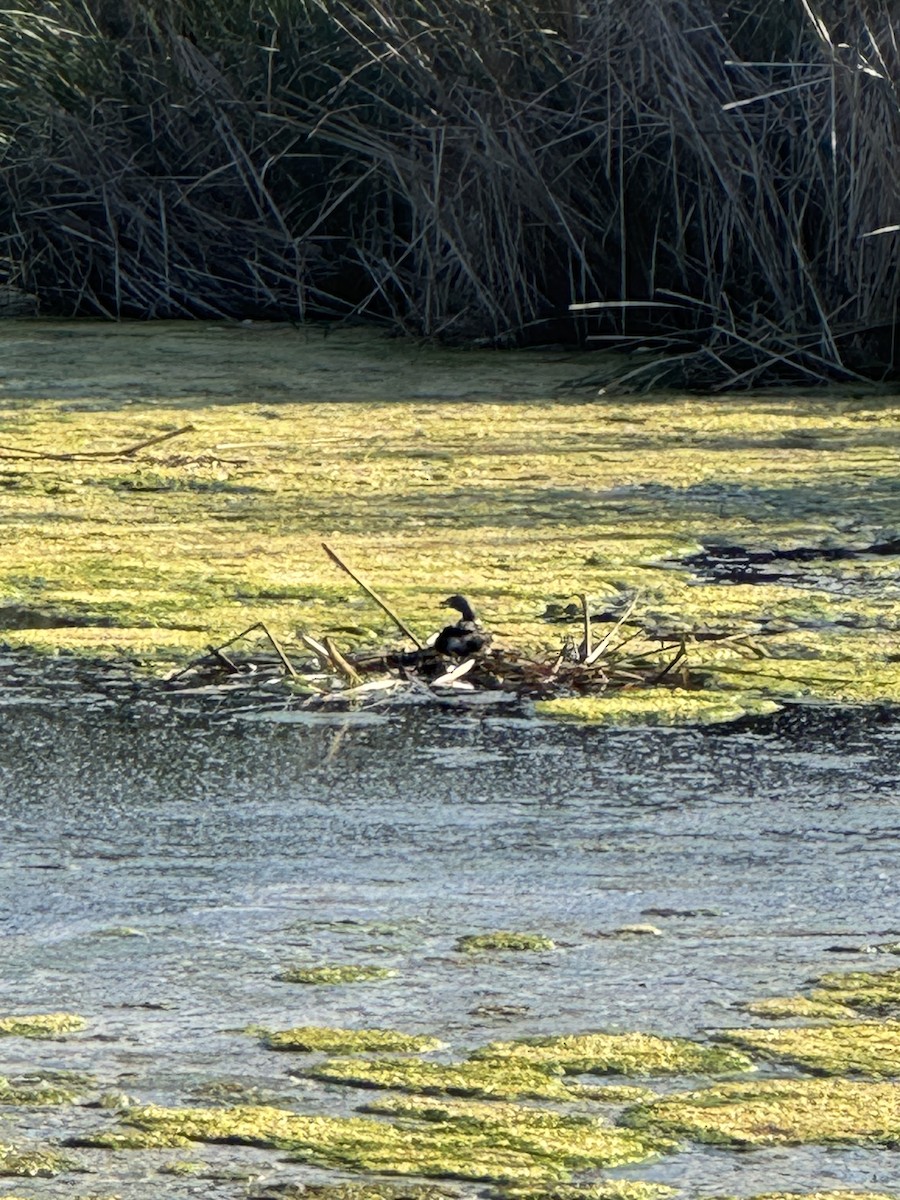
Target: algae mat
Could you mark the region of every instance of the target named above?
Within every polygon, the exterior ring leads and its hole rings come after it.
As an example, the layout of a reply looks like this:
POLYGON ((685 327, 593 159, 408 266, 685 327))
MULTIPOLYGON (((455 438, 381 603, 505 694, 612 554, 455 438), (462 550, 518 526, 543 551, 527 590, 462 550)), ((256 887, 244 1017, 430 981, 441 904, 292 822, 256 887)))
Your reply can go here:
MULTIPOLYGON (((471 596, 502 644, 532 648, 559 645, 569 628, 541 621, 547 603, 563 604, 585 590, 602 609, 640 588, 639 616, 646 631, 694 636, 689 661, 716 665, 717 685, 738 692, 737 703, 710 704, 711 712, 740 713, 740 697, 810 696, 844 701, 900 699, 900 484, 896 472, 900 406, 893 398, 851 395, 606 398, 563 386, 590 368, 588 359, 556 351, 447 351, 391 340, 370 331, 166 323, 149 325, 15 321, 5 323, 0 408, 0 612, 9 643, 103 654, 126 650, 157 664, 182 659, 262 618, 289 643, 298 629, 334 636, 344 647, 395 640, 387 619, 324 557, 319 544, 326 537, 386 595, 423 637, 443 624, 438 600, 457 589, 471 596), (756 554, 797 552, 770 569, 726 583, 684 560, 723 545, 756 554), (119 450, 190 424, 194 430, 121 459, 28 457, 119 450), (762 658, 715 640, 734 631, 749 635, 762 658)), ((652 720, 640 705, 623 719, 652 720)))

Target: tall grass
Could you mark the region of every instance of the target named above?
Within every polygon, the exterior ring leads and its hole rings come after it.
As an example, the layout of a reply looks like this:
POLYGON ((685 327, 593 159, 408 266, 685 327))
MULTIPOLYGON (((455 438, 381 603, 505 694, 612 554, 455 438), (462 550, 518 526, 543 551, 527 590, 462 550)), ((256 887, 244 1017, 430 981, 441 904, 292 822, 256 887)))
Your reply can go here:
POLYGON ((892 362, 898 298, 900 234, 872 232, 900 222, 900 51, 891 20, 892 0, 741 0, 727 7, 705 0, 35 0, 0 13, 0 224, 12 284, 37 294, 45 311, 150 317, 359 315, 427 336, 513 340, 559 333, 571 302, 605 305, 573 318, 613 346, 641 339, 671 355, 646 373, 718 386, 841 378, 884 369, 892 362))

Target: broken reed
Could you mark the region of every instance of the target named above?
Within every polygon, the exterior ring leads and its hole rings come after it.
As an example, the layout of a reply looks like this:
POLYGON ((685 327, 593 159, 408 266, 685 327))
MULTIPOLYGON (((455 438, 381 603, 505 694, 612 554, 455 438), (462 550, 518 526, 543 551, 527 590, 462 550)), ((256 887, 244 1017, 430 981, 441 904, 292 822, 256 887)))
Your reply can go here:
POLYGON ((686 380, 714 387, 854 378, 892 361, 900 272, 900 236, 867 234, 900 221, 900 52, 892 30, 892 0, 753 0, 727 9, 711 0, 489 0, 24 0, 0 14, 4 75, 0 89, 0 225, 11 284, 39 295, 43 311, 143 317, 366 316, 409 333, 500 341, 561 333, 570 302, 617 302, 578 319, 605 346, 646 341, 671 357, 636 373, 637 383, 686 380))

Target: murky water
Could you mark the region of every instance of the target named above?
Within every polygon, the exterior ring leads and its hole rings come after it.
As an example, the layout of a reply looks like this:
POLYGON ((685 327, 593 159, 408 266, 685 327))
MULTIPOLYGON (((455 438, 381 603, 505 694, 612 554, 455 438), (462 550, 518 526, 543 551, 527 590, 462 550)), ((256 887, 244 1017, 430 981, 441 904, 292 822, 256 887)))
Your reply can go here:
MULTIPOLYGON (((278 1028, 304 1023, 386 1027, 443 1034, 456 1055, 492 1038, 599 1028, 687 1034, 748 1022, 735 1002, 792 992, 822 970, 873 967, 873 957, 833 949, 900 938, 895 862, 900 838, 900 723, 843 712, 809 722, 798 709, 758 733, 592 730, 519 720, 405 712, 389 718, 366 714, 286 724, 136 710, 82 711, 61 693, 3 709, 0 742, 2 947, 0 1010, 14 1012, 66 1009, 88 1017, 89 1031, 62 1042, 0 1042, 0 1074, 50 1068, 81 1068, 144 1102, 189 1103, 212 1081, 240 1080, 307 1111, 350 1112, 360 1095, 292 1077, 298 1059, 265 1051, 239 1030, 251 1022, 278 1028), (381 983, 333 988, 291 986, 272 979, 285 964, 363 962, 395 967, 398 977, 381 983), (559 942, 555 953, 473 959, 452 952, 459 934, 503 928, 540 931, 559 942), (621 925, 650 922, 663 936, 609 936, 621 925)), ((688 1196, 782 1188, 900 1185, 900 1158, 888 1151, 814 1148, 737 1153, 697 1148, 612 1174, 682 1185, 688 1196)), ((130 1200, 247 1194, 243 1182, 183 1182, 155 1173, 161 1156, 86 1153, 95 1175, 28 1182, 27 1196, 115 1193, 130 1200)), ((10 1115, 2 1135, 67 1136, 105 1121, 100 1109, 79 1107, 10 1115)), ((298 1180, 322 1176, 265 1151, 202 1146, 202 1159, 298 1180)))

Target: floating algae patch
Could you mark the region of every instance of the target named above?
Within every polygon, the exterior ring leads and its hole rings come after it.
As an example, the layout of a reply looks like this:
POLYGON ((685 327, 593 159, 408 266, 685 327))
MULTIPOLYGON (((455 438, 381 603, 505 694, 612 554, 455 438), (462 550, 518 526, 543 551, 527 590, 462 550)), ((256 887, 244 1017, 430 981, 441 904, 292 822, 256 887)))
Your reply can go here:
POLYGON ((767 1058, 790 1063, 819 1074, 833 1075, 856 1074, 877 1078, 900 1076, 900 1021, 834 1024, 802 1028, 727 1030, 721 1036, 753 1053, 767 1058))
POLYGON ((0 1019, 0 1036, 18 1036, 35 1039, 52 1039, 85 1029, 85 1019, 77 1015, 60 1012, 55 1013, 4 1017, 0 1019))
POLYGON ((554 1064, 533 1064, 526 1062, 492 1060, 483 1062, 471 1061, 446 1064, 399 1058, 372 1060, 358 1058, 332 1059, 307 1069, 305 1074, 318 1079, 360 1087, 392 1089, 427 1094, 450 1094, 497 1099, 525 1098, 571 1100, 577 1096, 577 1089, 566 1084, 554 1064))
POLYGON ((866 972, 860 971, 826 974, 817 979, 818 988, 811 993, 812 998, 817 1001, 843 1004, 863 1012, 888 1013, 900 1006, 900 968, 882 972, 866 972))
MULTIPOLYGON (((896 1196, 866 1191, 846 1190, 831 1190, 799 1193, 795 1192, 771 1192, 747 1197, 746 1200, 896 1200, 896 1196)), ((738 1197, 723 1195, 709 1198, 709 1200, 742 1200, 738 1197)))
POLYGON ((894 1146, 900 1142, 900 1089, 893 1083, 852 1081, 830 1078, 721 1083, 709 1088, 666 1096, 627 1110, 619 1120, 626 1126, 706 1143, 730 1145, 762 1145, 852 1143, 894 1146))
POLYGON ((400 1054, 407 1053, 411 1054, 424 1053, 440 1049, 445 1043, 433 1037, 405 1034, 389 1030, 376 1029, 354 1030, 317 1026, 301 1026, 282 1031, 269 1032, 264 1035, 263 1041, 270 1049, 306 1052, 323 1052, 333 1054, 354 1054, 383 1052, 400 1054))
POLYGON ((456 943, 455 950, 465 953, 480 953, 494 951, 550 951, 556 948, 555 943, 549 938, 538 934, 507 931, 496 931, 491 933, 466 935, 459 938, 456 943))
POLYGON ((0 1104, 30 1106, 53 1106, 73 1103, 83 1097, 91 1082, 90 1077, 67 1072, 49 1072, 44 1075, 38 1074, 28 1075, 11 1079, 0 1075, 0 1104))
POLYGON ((346 964, 342 965, 324 965, 312 967, 289 968, 279 974, 276 979, 282 982, 329 986, 383 980, 397 976, 397 970, 378 966, 346 964))
POLYGON ((800 995, 795 996, 767 998, 742 1004, 741 1008, 752 1015, 768 1019, 822 1019, 829 1020, 853 1017, 857 1015, 852 1008, 842 1004, 825 1000, 816 1000, 800 995))
MULTIPOLYGON (((486 1135, 500 1145, 521 1146, 537 1157, 558 1158, 573 1170, 587 1169, 601 1164, 609 1166, 635 1160, 631 1157, 635 1149, 632 1143, 619 1141, 620 1128, 591 1116, 573 1115, 515 1104, 453 1099, 438 1100, 420 1096, 382 1099, 367 1106, 364 1111, 423 1122, 436 1128, 453 1127, 465 1132, 476 1131, 486 1135)), ((642 1154, 672 1150, 674 1146, 667 1138, 648 1138, 641 1146, 642 1154)))
POLYGON ((318 1184, 308 1183, 264 1184, 250 1193, 250 1200, 445 1200, 449 1197, 457 1197, 461 1194, 453 1188, 435 1184, 393 1183, 381 1181, 367 1183, 350 1183, 318 1184))
POLYGON ((545 1187, 523 1186, 508 1186, 497 1194, 504 1200, 664 1200, 677 1194, 677 1189, 664 1184, 629 1180, 608 1180, 589 1184, 561 1184, 545 1187))
POLYGON ((33 1149, 26 1150, 13 1147, 0 1145, 0 1176, 15 1177, 52 1177, 68 1171, 79 1169, 79 1163, 53 1150, 33 1149))
POLYGON ((226 1109, 169 1109, 154 1107, 130 1110, 121 1117, 124 1129, 83 1139, 83 1144, 110 1147, 110 1136, 123 1135, 117 1148, 125 1148, 128 1136, 146 1135, 146 1142, 134 1137, 131 1146, 181 1146, 191 1142, 225 1142, 274 1148, 297 1160, 314 1165, 387 1174, 417 1175, 503 1182, 568 1180, 577 1171, 640 1161, 671 1147, 668 1139, 657 1134, 615 1127, 595 1118, 578 1118, 515 1106, 482 1106, 485 1112, 446 1115, 418 1121, 415 1116, 398 1123, 359 1117, 334 1118, 304 1115, 270 1106, 240 1106, 226 1109))
POLYGON ((660 686, 641 690, 619 690, 596 696, 580 696, 536 701, 534 707, 537 714, 582 722, 622 725, 653 725, 714 724, 734 721, 746 716, 771 714, 781 706, 774 701, 737 691, 731 692, 694 691, 660 686))
POLYGON ((752 1061, 740 1052, 716 1046, 707 1046, 682 1038, 671 1038, 641 1033, 586 1033, 573 1035, 537 1037, 505 1042, 493 1042, 475 1051, 471 1057, 475 1061, 530 1064, 571 1074, 617 1074, 643 1076, 660 1075, 722 1074, 752 1069, 752 1061))

